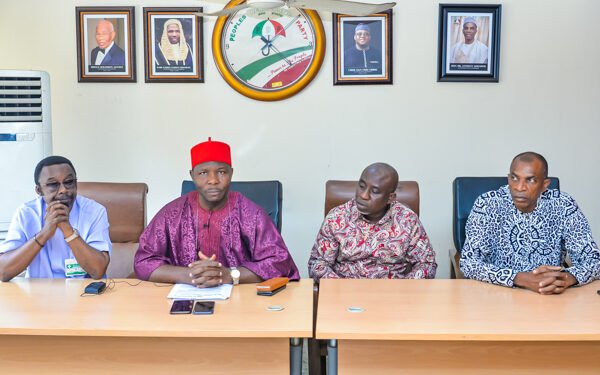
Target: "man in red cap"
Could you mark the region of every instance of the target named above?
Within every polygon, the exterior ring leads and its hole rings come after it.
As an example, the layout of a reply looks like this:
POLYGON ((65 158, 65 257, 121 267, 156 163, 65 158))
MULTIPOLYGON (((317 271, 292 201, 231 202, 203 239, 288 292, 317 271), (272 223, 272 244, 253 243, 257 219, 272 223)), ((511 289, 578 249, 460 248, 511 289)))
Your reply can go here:
POLYGON ((196 186, 196 190, 174 200, 160 210, 142 234, 139 247, 134 260, 135 272, 140 279, 158 282, 187 283, 203 287, 211 287, 223 284, 253 283, 275 277, 286 277, 299 280, 299 273, 284 242, 270 218, 262 208, 238 192, 229 191, 233 171, 229 146, 222 142, 213 141, 209 138, 207 142, 200 143, 191 149, 192 168, 190 175, 196 186))

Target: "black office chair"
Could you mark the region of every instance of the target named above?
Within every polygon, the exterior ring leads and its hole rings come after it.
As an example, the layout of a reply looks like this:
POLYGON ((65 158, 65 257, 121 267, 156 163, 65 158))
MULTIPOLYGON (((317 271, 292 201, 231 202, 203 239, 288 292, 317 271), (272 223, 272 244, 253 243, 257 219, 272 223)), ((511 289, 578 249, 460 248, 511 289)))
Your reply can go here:
MULTIPOLYGON (((281 233, 282 221, 282 184, 278 181, 237 181, 230 184, 230 190, 239 192, 263 208, 267 213, 274 223, 279 233, 281 233)), ((181 196, 196 189, 193 181, 188 180, 183 180, 181 190, 181 196)))
MULTIPOLYGON (((452 264, 451 271, 451 278, 463 278, 459 265, 460 252, 465 242, 465 228, 467 220, 476 199, 482 194, 489 191, 496 190, 508 183, 507 177, 457 177, 453 183, 453 237, 455 249, 450 250, 450 259, 452 264)), ((548 177, 552 180, 548 189, 560 189, 559 179, 555 177, 548 177)))

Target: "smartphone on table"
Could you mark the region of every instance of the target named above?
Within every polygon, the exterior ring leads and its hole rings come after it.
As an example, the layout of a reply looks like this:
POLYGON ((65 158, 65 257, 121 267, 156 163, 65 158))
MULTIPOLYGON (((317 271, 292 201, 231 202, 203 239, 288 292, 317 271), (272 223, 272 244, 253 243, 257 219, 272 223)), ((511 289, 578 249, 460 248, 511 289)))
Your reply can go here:
POLYGON ((195 306, 194 304, 193 314, 202 315, 209 315, 214 313, 214 309, 215 303, 214 301, 196 301, 195 306))
POLYGON ((190 314, 192 311, 194 300, 175 300, 172 305, 171 307, 170 314, 190 314))

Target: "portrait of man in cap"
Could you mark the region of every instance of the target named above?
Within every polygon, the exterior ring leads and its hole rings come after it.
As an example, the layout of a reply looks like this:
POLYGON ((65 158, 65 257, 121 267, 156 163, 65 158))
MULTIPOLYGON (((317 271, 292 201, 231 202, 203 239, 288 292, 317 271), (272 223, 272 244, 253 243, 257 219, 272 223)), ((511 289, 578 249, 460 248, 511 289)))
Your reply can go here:
POLYGON ((344 26, 345 33, 343 36, 344 41, 347 41, 344 46, 344 56, 343 65, 344 74, 349 75, 379 75, 382 73, 383 57, 380 47, 381 43, 381 21, 357 21, 355 22, 346 22, 344 26), (377 38, 374 34, 377 29, 377 38), (350 34, 352 39, 350 40, 350 34))
POLYGON ((451 35, 453 43, 451 45, 448 55, 448 62, 450 65, 450 70, 456 69, 465 70, 487 70, 487 65, 490 59, 489 38, 489 23, 489 17, 485 16, 453 16, 451 24, 452 30, 451 35))
POLYGON ((502 4, 488 5, 484 4, 476 6, 461 4, 440 4, 440 21, 438 27, 438 53, 437 76, 438 82, 448 81, 457 82, 499 82, 501 9, 502 4))

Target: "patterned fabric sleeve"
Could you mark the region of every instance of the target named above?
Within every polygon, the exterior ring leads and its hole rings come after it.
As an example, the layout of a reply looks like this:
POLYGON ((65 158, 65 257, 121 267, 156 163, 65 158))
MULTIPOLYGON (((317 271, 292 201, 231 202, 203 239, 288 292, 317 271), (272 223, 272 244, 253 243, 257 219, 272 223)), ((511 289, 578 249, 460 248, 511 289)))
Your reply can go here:
POLYGON ((498 236, 500 233, 493 233, 493 226, 492 217, 489 213, 490 208, 486 203, 485 199, 479 197, 476 201, 466 223, 466 239, 461 253, 460 268, 466 278, 478 280, 509 287, 514 287, 513 282, 517 272, 510 268, 503 268, 496 266, 490 262, 491 241, 493 240, 493 236, 498 236))
POLYGON ((244 208, 250 216, 251 220, 242 220, 242 225, 245 226, 244 232, 252 236, 249 240, 247 244, 250 257, 246 258, 241 255, 237 258, 241 261, 238 265, 246 268, 264 280, 276 277, 286 277, 292 280, 300 280, 299 272, 281 236, 272 221, 264 210, 255 205, 251 205, 244 208))
POLYGON ((435 254, 425 231, 418 217, 413 213, 414 218, 413 222, 414 224, 410 230, 411 238, 407 253, 408 261, 412 262, 412 268, 409 273, 402 275, 402 278, 412 279, 435 278, 437 264, 435 261, 435 254))
POLYGON ((138 278, 142 280, 148 280, 153 272, 160 266, 171 263, 167 253, 169 248, 167 223, 165 215, 159 212, 145 229, 142 234, 139 241, 139 247, 134 257, 134 270, 138 278))
POLYGON ((309 272, 309 276, 317 280, 324 278, 340 278, 331 267, 335 263, 338 253, 340 244, 335 238, 333 233, 332 226, 336 221, 335 210, 326 216, 312 249, 308 264, 309 272))
POLYGON ((565 270, 572 274, 577 280, 579 285, 583 285, 600 278, 600 253, 597 245, 593 239, 588 221, 575 202, 571 197, 567 197, 570 204, 566 207, 566 218, 563 230, 565 242, 564 245, 573 265, 565 270))

